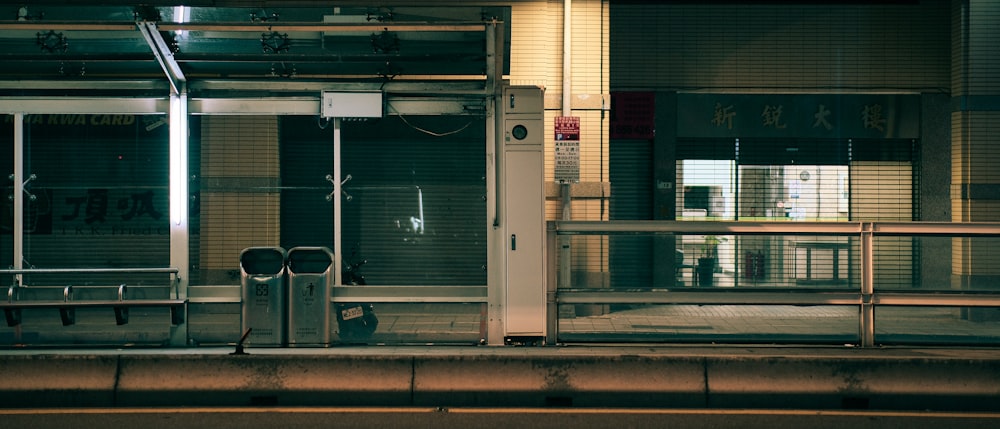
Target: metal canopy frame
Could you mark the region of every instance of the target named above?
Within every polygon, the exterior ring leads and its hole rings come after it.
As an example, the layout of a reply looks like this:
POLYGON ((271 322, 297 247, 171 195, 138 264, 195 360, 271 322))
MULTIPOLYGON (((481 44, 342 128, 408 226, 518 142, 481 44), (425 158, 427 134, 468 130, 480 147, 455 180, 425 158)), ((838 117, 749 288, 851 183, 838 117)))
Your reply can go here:
POLYGON ((268 8, 232 7, 190 7, 163 1, 162 6, 104 6, 39 4, 6 6, 0 1, 0 17, 7 7, 11 20, 0 19, 0 59, 7 67, 0 69, 0 97, 26 95, 68 95, 77 91, 102 95, 163 96, 165 86, 174 94, 190 91, 192 98, 299 95, 360 83, 389 92, 481 95, 492 90, 492 68, 497 56, 509 57, 509 34, 505 36, 502 52, 493 53, 490 32, 509 19, 510 7, 499 6, 411 7, 280 6, 278 1, 268 8))
MULTIPOLYGON (((496 141, 494 94, 502 87, 509 62, 509 33, 503 30, 510 7, 466 7, 436 8, 437 21, 401 21, 418 15, 421 8, 399 8, 394 20, 366 20, 359 12, 369 8, 338 8, 350 22, 329 21, 330 7, 292 8, 292 20, 248 20, 261 9, 205 7, 201 9, 219 12, 200 21, 174 21, 174 4, 157 7, 50 5, 44 2, 27 6, 28 15, 18 20, 0 20, 0 59, 7 67, 0 69, 0 114, 12 114, 19 125, 30 114, 168 114, 172 123, 185 123, 188 115, 319 115, 323 91, 383 91, 387 115, 466 115, 483 117, 487 122, 485 140, 489 160, 494 156, 496 141), (287 35, 292 42, 289 52, 254 52, 268 35, 287 35), (399 35, 401 52, 367 52, 376 36, 389 39, 399 35), (35 40, 59 40, 54 46, 41 46, 35 40), (441 44, 455 43, 456 50, 440 50, 441 44), (469 11, 474 11, 478 21, 469 21, 469 11), (326 49, 326 42, 336 43, 335 50, 326 49)), ((379 287, 381 299, 397 302, 443 302, 488 303, 497 286, 491 277, 488 284, 457 287, 379 287)), ((190 302, 233 302, 233 287, 189 287, 187 275, 187 221, 180 215, 176 220, 171 212, 171 266, 179 268, 178 296, 190 302)), ((171 131, 171 159, 185 159, 187 140, 179 126, 171 131)), ((171 164, 170 177, 185 177, 186 166, 171 164)), ((171 190, 171 206, 186 200, 187 188, 177 194, 171 190)), ((15 159, 23 158, 23 135, 17 133, 15 159)), ((375 292, 345 288, 346 299, 375 292)), ((25 173, 23 164, 15 163, 15 178, 20 184, 25 173)), ((8 7, 12 18, 20 6, 5 6, 0 0, 0 17, 8 7)), ((15 235, 21 237, 23 219, 15 219, 15 235)), ((497 321, 491 321, 490 334, 502 331, 497 321)), ((185 343, 182 334, 170 341, 177 345, 185 343)), ((487 166, 487 175, 496 175, 492 165, 487 166)), ((490 184, 488 192, 495 199, 495 188, 490 184)), ((15 254, 23 255, 18 245, 15 254)))

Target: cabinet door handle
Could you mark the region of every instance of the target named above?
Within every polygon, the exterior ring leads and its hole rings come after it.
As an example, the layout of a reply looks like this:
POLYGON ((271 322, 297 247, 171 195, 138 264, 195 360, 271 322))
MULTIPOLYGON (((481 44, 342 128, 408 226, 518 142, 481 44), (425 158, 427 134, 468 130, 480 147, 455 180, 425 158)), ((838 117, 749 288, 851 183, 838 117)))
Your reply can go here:
POLYGON ((511 237, 511 249, 512 251, 516 251, 516 234, 512 234, 511 237))

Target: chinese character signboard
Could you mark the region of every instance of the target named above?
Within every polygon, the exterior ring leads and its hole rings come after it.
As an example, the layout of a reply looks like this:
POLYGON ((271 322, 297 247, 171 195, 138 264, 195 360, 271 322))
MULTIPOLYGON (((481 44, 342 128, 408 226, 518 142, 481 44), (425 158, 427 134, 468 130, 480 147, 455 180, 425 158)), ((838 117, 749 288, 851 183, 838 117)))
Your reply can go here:
POLYGON ((919 138, 920 120, 920 101, 918 95, 885 94, 728 94, 684 93, 678 95, 678 136, 705 138, 719 137, 828 138, 919 138))
POLYGON ((579 174, 580 156, 579 152, 580 140, 580 117, 564 117, 560 116, 555 118, 555 145, 554 149, 555 157, 555 180, 559 183, 575 183, 579 182, 579 174))

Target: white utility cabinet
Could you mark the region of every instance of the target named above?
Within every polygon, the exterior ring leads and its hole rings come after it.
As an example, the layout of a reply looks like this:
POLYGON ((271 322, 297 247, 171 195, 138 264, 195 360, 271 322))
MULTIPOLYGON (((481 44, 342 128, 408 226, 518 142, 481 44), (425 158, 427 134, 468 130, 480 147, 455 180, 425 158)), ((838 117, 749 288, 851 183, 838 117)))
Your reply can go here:
POLYGON ((544 181, 544 162, 543 158, 544 128, 543 91, 537 87, 506 87, 503 95, 504 129, 502 175, 502 221, 505 241, 505 342, 542 341, 546 335, 546 305, 544 181))

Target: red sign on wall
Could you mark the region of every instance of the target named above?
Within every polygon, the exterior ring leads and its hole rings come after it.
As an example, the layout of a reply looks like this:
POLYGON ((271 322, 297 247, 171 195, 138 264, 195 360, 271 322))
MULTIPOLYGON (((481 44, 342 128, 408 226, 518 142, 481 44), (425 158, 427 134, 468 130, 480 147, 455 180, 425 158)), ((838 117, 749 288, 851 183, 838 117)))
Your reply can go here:
POLYGON ((555 118, 555 140, 560 141, 579 141, 580 137, 580 117, 570 116, 560 116, 555 118))
POLYGON ((651 92, 612 92, 611 97, 610 139, 653 139, 655 128, 655 94, 651 92))

